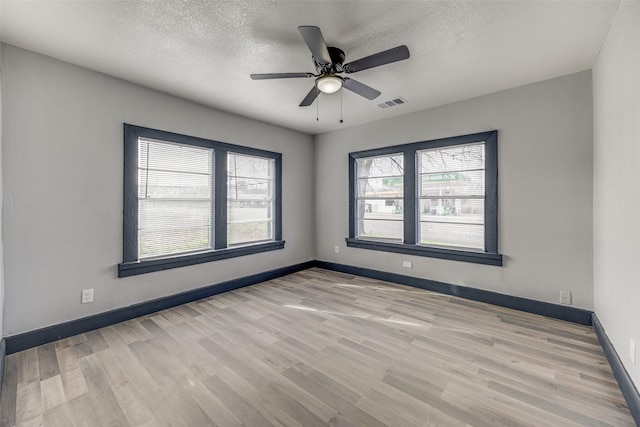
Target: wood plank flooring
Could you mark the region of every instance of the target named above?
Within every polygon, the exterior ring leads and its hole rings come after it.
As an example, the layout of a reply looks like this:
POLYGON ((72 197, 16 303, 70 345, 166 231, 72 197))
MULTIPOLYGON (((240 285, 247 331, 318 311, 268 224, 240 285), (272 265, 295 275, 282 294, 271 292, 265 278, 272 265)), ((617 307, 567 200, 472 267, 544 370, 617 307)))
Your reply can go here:
POLYGON ((315 268, 20 352, 7 357, 0 420, 2 426, 355 426, 634 426, 632 419, 592 328, 403 286, 315 268))

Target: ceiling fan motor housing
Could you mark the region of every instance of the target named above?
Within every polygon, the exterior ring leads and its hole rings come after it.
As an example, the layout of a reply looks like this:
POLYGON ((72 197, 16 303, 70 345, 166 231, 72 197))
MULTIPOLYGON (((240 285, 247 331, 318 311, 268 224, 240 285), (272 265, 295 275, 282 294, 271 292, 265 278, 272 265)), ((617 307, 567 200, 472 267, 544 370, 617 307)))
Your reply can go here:
POLYGON ((343 65, 345 58, 344 52, 340 49, 336 47, 327 47, 331 60, 332 64, 321 64, 313 57, 314 62, 316 70, 319 74, 334 74, 338 73, 343 72, 343 65))

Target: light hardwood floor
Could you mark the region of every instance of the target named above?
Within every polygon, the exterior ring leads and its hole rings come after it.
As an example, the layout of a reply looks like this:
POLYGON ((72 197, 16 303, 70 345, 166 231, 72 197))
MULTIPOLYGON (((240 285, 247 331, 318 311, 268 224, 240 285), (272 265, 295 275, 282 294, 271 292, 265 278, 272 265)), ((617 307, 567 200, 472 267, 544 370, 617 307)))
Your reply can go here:
POLYGON ((634 426, 632 419, 592 329, 587 327, 417 289, 313 268, 308 270, 7 356, 3 395, 0 404, 2 426, 271 426, 490 426, 634 426))

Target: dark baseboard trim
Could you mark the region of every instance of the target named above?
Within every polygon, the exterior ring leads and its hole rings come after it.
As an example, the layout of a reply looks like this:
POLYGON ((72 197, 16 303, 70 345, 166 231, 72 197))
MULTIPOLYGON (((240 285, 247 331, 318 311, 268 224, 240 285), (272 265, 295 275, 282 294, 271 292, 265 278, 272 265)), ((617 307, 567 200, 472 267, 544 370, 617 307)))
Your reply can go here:
POLYGON ((420 278, 365 268, 321 261, 316 261, 315 266, 329 270, 407 285, 444 294, 451 295, 467 299, 496 305, 553 318, 591 326, 591 311, 568 306, 544 302, 478 289, 420 278))
POLYGON ((612 343, 609 339, 603 327, 595 313, 592 314, 592 321, 594 330, 603 349, 605 355, 612 369, 615 378, 627 403, 632 416, 639 427, 640 425, 640 395, 632 380, 626 370, 612 343))
POLYGON ((572 307, 553 304, 457 285, 381 271, 315 260, 264 272, 149 301, 75 320, 4 338, 5 351, 7 355, 40 345, 114 324, 221 293, 248 286, 314 267, 403 284, 432 291, 496 305, 586 325, 591 325, 591 316, 592 312, 572 307))
POLYGON ((313 267, 402 284, 436 292, 523 311, 585 325, 592 325, 614 374, 636 424, 640 426, 640 395, 603 328, 596 315, 591 311, 559 305, 441 282, 370 269, 315 260, 276 269, 153 300, 44 328, 0 339, 0 397, 2 393, 2 379, 4 375, 5 356, 13 353, 68 337, 100 328, 215 295, 277 278, 313 267))
POLYGON ((273 279, 307 269, 315 265, 314 260, 303 263, 292 265, 204 287, 110 311, 20 334, 6 337, 6 354, 12 354, 30 348, 121 322, 183 304, 191 302, 211 296, 273 279))
POLYGON ((6 352, 5 345, 5 339, 1 337, 0 342, 0 397, 1 399, 3 386, 5 359, 6 352))

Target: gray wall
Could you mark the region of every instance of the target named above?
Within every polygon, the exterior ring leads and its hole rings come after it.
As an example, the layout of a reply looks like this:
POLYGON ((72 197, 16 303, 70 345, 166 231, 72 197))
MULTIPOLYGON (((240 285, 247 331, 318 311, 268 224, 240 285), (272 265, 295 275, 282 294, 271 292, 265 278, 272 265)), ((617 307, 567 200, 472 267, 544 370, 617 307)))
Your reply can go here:
POLYGON ((640 286, 638 269, 640 265, 640 187, 639 182, 640 160, 640 77, 640 2, 628 2, 622 1, 593 70, 594 122, 594 288, 596 313, 636 386, 640 388, 640 286), (629 352, 631 338, 636 344, 636 363, 632 364, 629 352))
POLYGON ((575 307, 593 309, 592 242, 592 112, 591 72, 580 73, 517 88, 370 124, 319 135, 316 139, 316 255, 319 260, 381 270, 499 292, 558 304, 560 290, 571 290, 575 307), (349 152, 398 144, 493 130, 499 130, 499 250, 504 256, 504 267, 498 267, 403 255, 345 247, 344 239, 348 234, 347 156, 349 152), (413 269, 402 268, 402 260, 413 260, 413 269), (340 245, 340 254, 333 253, 335 245, 340 245))
POLYGON ((297 132, 217 111, 95 72, 4 44, 2 49, 4 114, 2 150, 4 190, 5 295, 4 334, 8 336, 251 274, 314 259, 313 156, 313 137, 297 132), (116 277, 116 266, 122 259, 123 122, 279 152, 283 153, 283 237, 286 241, 286 249, 249 256, 120 279, 116 277), (95 303, 80 305, 81 289, 95 288, 95 303))

